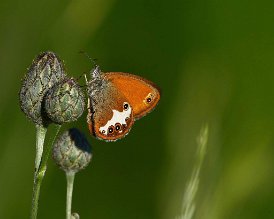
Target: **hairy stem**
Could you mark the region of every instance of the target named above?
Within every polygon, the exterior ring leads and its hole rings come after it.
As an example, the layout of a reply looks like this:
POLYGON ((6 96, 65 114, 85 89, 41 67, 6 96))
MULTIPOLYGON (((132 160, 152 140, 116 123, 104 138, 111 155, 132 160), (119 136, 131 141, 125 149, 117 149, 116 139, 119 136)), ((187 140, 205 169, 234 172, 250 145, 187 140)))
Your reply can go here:
POLYGON ((66 211, 66 219, 71 219, 72 217, 71 210, 72 202, 73 186, 75 174, 75 172, 66 172, 67 184, 67 194, 66 211))
MULTIPOLYGON (((43 140, 37 140, 37 145, 39 141, 40 145, 35 148, 39 148, 39 154, 37 151, 37 154, 35 162, 35 167, 34 182, 32 200, 31 219, 35 219, 37 218, 38 206, 40 191, 41 184, 45 174, 47 166, 47 161, 49 156, 52 149, 53 144, 58 133, 61 127, 61 125, 56 125, 55 129, 56 128, 54 137, 47 145, 46 150, 43 157, 42 155, 43 151, 44 140, 46 132, 44 132, 44 136, 43 140)), ((37 138, 41 136, 43 135, 41 134, 37 134, 37 138)), ((41 128, 39 130, 41 133, 41 128)), ((38 129, 37 127, 37 131, 38 133, 38 129)))

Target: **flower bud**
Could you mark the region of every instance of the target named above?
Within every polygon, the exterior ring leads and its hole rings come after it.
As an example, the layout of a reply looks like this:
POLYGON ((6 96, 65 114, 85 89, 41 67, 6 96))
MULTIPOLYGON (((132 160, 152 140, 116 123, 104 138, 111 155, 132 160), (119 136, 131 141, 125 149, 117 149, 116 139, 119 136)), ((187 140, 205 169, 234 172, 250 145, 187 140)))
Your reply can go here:
POLYGON ((57 55, 52 52, 43 52, 36 57, 33 61, 25 77, 22 82, 22 87, 19 94, 20 104, 21 110, 25 113, 27 117, 37 125, 45 125, 46 121, 46 118, 42 109, 42 103, 44 96, 49 89, 58 82, 64 78, 65 74, 62 61, 57 57, 57 55))
POLYGON ((61 123, 76 121, 82 114, 85 108, 84 94, 81 90, 79 85, 72 79, 66 79, 52 87, 47 93, 45 97, 45 103, 44 107, 46 112, 49 119, 58 124, 63 124, 61 123))
POLYGON ((65 132, 58 138, 54 144, 53 153, 53 158, 56 163, 60 168, 66 172, 73 172, 75 173, 82 169, 84 169, 89 163, 92 157, 90 144, 88 142, 84 135, 77 129, 76 128, 72 128, 65 132))

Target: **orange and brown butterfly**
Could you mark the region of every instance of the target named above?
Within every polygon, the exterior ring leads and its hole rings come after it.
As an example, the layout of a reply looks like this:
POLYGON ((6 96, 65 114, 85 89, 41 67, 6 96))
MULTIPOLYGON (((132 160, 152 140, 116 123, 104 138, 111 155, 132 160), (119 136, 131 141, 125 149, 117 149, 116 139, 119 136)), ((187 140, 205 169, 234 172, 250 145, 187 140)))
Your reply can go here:
POLYGON ((128 134, 135 120, 136 120, 144 116, 155 108, 160 99, 160 91, 155 84, 148 80, 132 74, 119 72, 109 72, 105 73, 101 72, 100 68, 96 63, 94 68, 91 72, 91 80, 87 82, 88 104, 88 110, 87 121, 90 132, 93 135, 97 138, 108 141, 114 141, 124 137, 128 134))

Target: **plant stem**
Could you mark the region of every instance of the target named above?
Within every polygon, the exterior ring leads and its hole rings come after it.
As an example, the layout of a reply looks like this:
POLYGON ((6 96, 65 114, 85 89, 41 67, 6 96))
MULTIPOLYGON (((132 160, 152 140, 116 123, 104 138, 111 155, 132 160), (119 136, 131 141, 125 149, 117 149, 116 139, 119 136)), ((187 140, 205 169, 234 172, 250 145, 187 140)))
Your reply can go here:
MULTIPOLYGON (((37 188, 37 182, 38 180, 37 175, 38 171, 41 161, 43 152, 44 142, 47 130, 47 128, 41 125, 41 126, 36 125, 36 153, 35 162, 34 181, 33 192, 32 203, 32 207, 31 218, 36 218, 37 212, 37 206, 33 206, 35 205, 35 201, 34 200, 38 199, 40 190, 40 188, 37 188)), ((38 205, 38 202, 37 203, 38 205)))
MULTIPOLYGON (((41 184, 45 174, 47 166, 47 161, 49 156, 52 149, 53 144, 58 133, 61 127, 61 125, 56 125, 55 128, 56 128, 54 137, 53 138, 47 145, 45 154, 42 157, 43 150, 44 138, 43 141, 39 140, 36 141, 40 143, 40 145, 35 148, 39 148, 39 154, 37 151, 37 156, 35 162, 35 168, 36 168, 34 176, 34 182, 33 191, 32 202, 31 219, 35 219, 37 218, 38 206, 40 191, 41 184), (42 147, 42 151, 41 153, 41 149, 42 147)), ((37 138, 41 136, 42 135, 37 134, 37 138)), ((42 129, 39 129, 40 133, 42 129)), ((44 132, 45 136, 46 132, 44 132)), ((38 131, 38 127, 37 130, 38 131)))
POLYGON ((72 218, 71 211, 72 202, 73 186, 75 176, 75 172, 68 171, 70 172, 66 172, 67 184, 67 194, 66 211, 66 219, 70 219, 72 218))
POLYGON ((35 166, 35 174, 36 174, 38 169, 40 165, 41 160, 43 151, 43 147, 46 134, 47 130, 47 128, 43 126, 36 126, 36 149, 35 166))
POLYGON ((43 179, 44 175, 45 174, 38 171, 35 175, 33 190, 32 205, 31 215, 31 219, 35 219, 37 218, 38 204, 40 192, 41 183, 43 179))

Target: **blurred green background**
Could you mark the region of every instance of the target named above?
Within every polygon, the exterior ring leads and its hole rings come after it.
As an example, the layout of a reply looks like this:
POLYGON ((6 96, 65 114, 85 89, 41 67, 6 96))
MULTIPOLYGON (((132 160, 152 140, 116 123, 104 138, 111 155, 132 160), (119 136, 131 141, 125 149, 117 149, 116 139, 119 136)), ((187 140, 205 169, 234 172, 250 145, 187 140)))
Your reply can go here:
MULTIPOLYGON (((76 175, 75 186, 72 209, 80 214, 81 218, 112 219, 174 219, 180 212, 183 192, 192 170, 196 152, 196 138, 200 129, 207 122, 209 126, 209 141, 206 155, 201 172, 199 189, 195 202, 197 208, 195 218, 212 219, 274 218, 274 164, 274 110, 274 2, 270 0, 255 1, 175 0, 166 1, 141 0, 137 1, 121 0, 78 0, 40 1, 0 0, 0 137, 1 141, 0 154, 0 218, 10 219, 29 218, 32 188, 35 148, 35 129, 33 124, 25 118, 19 107, 18 94, 22 79, 33 58, 41 51, 50 50, 55 52, 64 60, 68 74, 78 77, 92 68, 90 61, 78 52, 82 49, 98 60, 103 71, 117 71, 130 72, 152 80, 162 88, 162 98, 155 111, 146 117, 136 122, 131 132, 125 139, 112 143, 102 142, 89 136, 85 118, 86 112, 77 123, 66 125, 64 129, 74 126, 86 133, 93 147, 94 155, 91 165, 85 170, 76 175)), ((50 160, 48 170, 42 186, 38 219, 65 218, 65 201, 66 185, 64 173, 50 160)))

